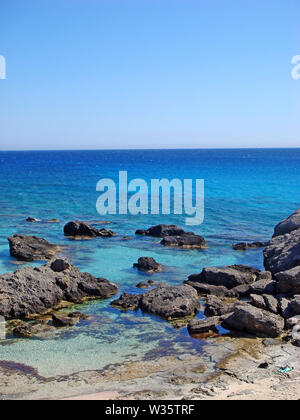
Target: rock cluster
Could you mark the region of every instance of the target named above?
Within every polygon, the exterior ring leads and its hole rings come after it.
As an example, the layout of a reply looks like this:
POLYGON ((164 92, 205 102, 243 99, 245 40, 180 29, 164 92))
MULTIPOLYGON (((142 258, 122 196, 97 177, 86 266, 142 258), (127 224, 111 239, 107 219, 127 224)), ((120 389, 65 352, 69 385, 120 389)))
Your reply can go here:
POLYGON ((51 261, 40 267, 26 267, 11 273, 6 273, 0 277, 0 314, 7 319, 18 318, 24 318, 33 314, 40 314, 56 306, 62 301, 66 301, 76 303, 81 303, 87 298, 107 298, 117 293, 118 289, 116 285, 103 278, 97 278, 88 273, 81 272, 68 261, 63 259, 51 261))
POLYGON ((135 234, 163 238, 161 244, 165 246, 185 248, 196 248, 201 249, 206 247, 206 244, 205 240, 202 236, 194 234, 193 232, 186 232, 181 228, 175 225, 171 225, 159 224, 161 225, 153 226, 146 230, 137 230, 135 234))

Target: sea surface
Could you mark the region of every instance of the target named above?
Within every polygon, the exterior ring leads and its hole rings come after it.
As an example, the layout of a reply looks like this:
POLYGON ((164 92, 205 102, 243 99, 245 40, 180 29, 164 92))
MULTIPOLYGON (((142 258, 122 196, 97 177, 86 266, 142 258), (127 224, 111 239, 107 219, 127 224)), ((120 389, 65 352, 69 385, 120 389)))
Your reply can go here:
MULTIPOLYGON (((120 285, 120 292, 140 293, 134 284, 150 278, 158 282, 164 281, 175 286, 181 284, 190 274, 200 272, 203 267, 233 264, 247 264, 263 269, 262 250, 236 251, 231 249, 232 242, 266 240, 272 236, 274 225, 297 209, 300 203, 300 149, 220 149, 216 150, 59 151, 39 152, 0 152, 0 274, 20 268, 9 254, 7 237, 15 233, 36 235, 58 244, 64 245, 64 254, 80 269, 105 278, 120 285), (153 178, 205 179, 205 218, 203 224, 195 227, 185 226, 185 215, 114 215, 100 216, 96 210, 96 201, 99 195, 95 187, 100 178, 111 178, 117 181, 120 170, 128 172, 128 179, 141 178, 149 182, 153 178), (159 223, 175 224, 204 236, 208 245, 206 250, 181 250, 162 247, 156 238, 135 236, 135 229, 146 228, 159 223), (63 227, 65 223, 72 220, 112 222, 107 226, 119 235, 112 238, 76 241, 63 237, 63 227), (140 273, 132 266, 140 256, 152 256, 165 267, 163 272, 150 275, 140 273), (29 216, 44 220, 39 223, 29 223, 24 220, 29 216), (61 223, 46 223, 45 220, 59 219, 61 223)), ((71 328, 59 330, 49 338, 24 340, 11 337, 0 343, 0 360, 12 361, 35 367, 43 377, 88 370, 101 369, 111 364, 184 352, 200 354, 204 341, 189 337, 186 328, 177 329, 157 317, 137 312, 121 312, 108 304, 112 299, 92 302, 76 308, 90 315, 91 319, 71 328)), ((203 311, 196 316, 203 317, 203 311)))

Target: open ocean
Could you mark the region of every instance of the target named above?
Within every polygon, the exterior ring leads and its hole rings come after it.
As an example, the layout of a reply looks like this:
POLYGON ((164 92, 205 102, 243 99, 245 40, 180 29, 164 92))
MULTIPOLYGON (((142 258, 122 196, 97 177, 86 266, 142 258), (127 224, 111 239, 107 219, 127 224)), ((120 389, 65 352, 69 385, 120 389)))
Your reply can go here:
MULTIPOLYGON (((151 274, 153 281, 165 281, 173 285, 179 285, 191 274, 200 272, 203 267, 236 264, 245 264, 263 268, 262 250, 235 251, 230 247, 234 242, 267 240, 272 236, 274 225, 300 207, 300 149, 219 149, 215 150, 148 150, 13 152, 0 152, 0 274, 19 268, 10 256, 7 237, 15 233, 34 235, 42 237, 53 243, 65 245, 64 253, 79 269, 119 284, 120 292, 140 293, 135 284, 151 277, 138 272, 132 266, 140 256, 151 256, 166 267, 164 272, 151 274), (184 226, 184 215, 136 216, 117 215, 99 216, 96 210, 96 201, 99 195, 95 187, 100 178, 112 178, 117 180, 120 170, 128 171, 128 179, 142 178, 149 182, 151 178, 205 179, 205 220, 201 226, 184 226), (134 236, 135 230, 139 228, 147 228, 158 223, 175 224, 204 236, 208 246, 206 250, 179 250, 162 247, 156 238, 134 236), (106 227, 118 233, 117 237, 82 241, 74 241, 63 236, 63 225, 72 220, 95 221, 105 220, 112 222, 106 227), (29 216, 44 220, 59 219, 61 223, 29 223, 24 220, 29 216), (132 236, 131 240, 122 240, 123 236, 132 236)), ((82 321, 74 327, 57 331, 50 339, 16 339, 11 337, 0 343, 0 360, 12 361, 32 366, 43 376, 53 376, 87 370, 101 369, 110 364, 183 352, 200 353, 203 342, 188 335, 186 328, 175 329, 164 320, 139 312, 122 312, 109 306, 110 300, 92 302, 76 308, 92 316, 90 321, 82 321)), ((203 316, 201 311, 197 316, 203 316)))

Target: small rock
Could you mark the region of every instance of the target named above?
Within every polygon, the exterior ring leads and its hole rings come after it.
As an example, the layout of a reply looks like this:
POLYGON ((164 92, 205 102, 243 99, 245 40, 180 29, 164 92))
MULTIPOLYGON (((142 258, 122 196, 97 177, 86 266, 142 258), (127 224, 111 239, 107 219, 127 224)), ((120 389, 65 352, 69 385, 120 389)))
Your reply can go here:
POLYGON ((162 268, 160 264, 155 261, 152 257, 141 257, 138 259, 138 263, 135 263, 132 265, 142 271, 150 272, 154 272, 161 271, 162 268))
POLYGON ((216 316, 214 317, 210 317, 204 320, 199 319, 195 319, 190 321, 187 326, 188 330, 191 335, 205 333, 203 332, 213 331, 217 331, 217 327, 220 323, 220 318, 216 316))
POLYGON ((66 316, 55 314, 53 314, 52 317, 53 325, 56 327, 61 327, 72 326, 76 324, 78 322, 79 318, 74 317, 66 316))

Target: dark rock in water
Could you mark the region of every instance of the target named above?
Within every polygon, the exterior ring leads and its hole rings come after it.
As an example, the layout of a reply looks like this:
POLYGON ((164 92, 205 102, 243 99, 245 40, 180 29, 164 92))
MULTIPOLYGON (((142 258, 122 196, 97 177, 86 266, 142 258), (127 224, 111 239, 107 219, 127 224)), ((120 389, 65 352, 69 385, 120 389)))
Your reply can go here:
POLYGON ((31 338, 39 335, 51 329, 47 324, 43 323, 23 323, 23 324, 16 326, 13 330, 13 332, 14 336, 22 338, 31 338))
POLYGON ((162 225, 153 226, 146 230, 137 230, 136 234, 163 238, 161 244, 165 246, 179 247, 188 248, 204 248, 206 245, 204 238, 200 235, 196 235, 192 232, 186 232, 181 228, 175 225, 168 225, 160 224, 162 225))
POLYGON ((300 265, 300 229, 292 231, 290 234, 275 237, 270 241, 270 245, 264 249, 264 265, 267 270, 271 271, 273 275, 280 272, 288 270, 300 265))
MULTIPOLYGON (((247 284, 238 286, 230 290, 235 294, 235 295, 241 298, 246 297, 247 297, 251 294, 257 294, 259 295, 264 294, 268 294, 272 295, 276 293, 276 282, 272 280, 270 275, 270 279, 263 279, 263 278, 251 284, 247 284)), ((269 272, 260 272, 263 273, 267 273, 272 274, 269 272)))
POLYGON ((26 221, 31 223, 38 222, 41 220, 35 218, 29 217, 27 217, 26 221))
POLYGON ((278 301, 274 296, 270 295, 259 295, 251 294, 250 296, 252 305, 258 308, 266 310, 276 314, 279 313, 279 309, 280 310, 278 301))
POLYGON ((13 273, 6 273, 0 277, 0 314, 6 318, 10 319, 15 318, 24 318, 29 315, 42 313, 49 309, 53 308, 63 300, 74 303, 81 303, 87 298, 95 299, 98 298, 107 298, 117 293, 117 286, 105 279, 101 278, 96 278, 90 274, 81 272, 69 262, 65 260, 70 267, 60 272, 53 271, 51 267, 55 262, 50 262, 40 267, 26 267, 18 270, 13 273))
POLYGON ((179 236, 166 236, 162 239, 161 244, 165 246, 173 247, 190 248, 194 248, 201 249, 206 247, 206 243, 205 239, 201 236, 199 235, 195 235, 195 234, 191 232, 189 233, 185 233, 179 236))
POLYGON ((84 320, 88 320, 89 318, 90 317, 85 314, 77 311, 71 313, 70 314, 69 312, 68 317, 74 318, 78 318, 84 320))
POLYGON ((140 301, 142 297, 142 295, 127 294, 125 291, 119 298, 115 300, 110 303, 112 306, 117 307, 123 310, 137 310, 139 307, 140 301))
POLYGON ((132 265, 142 271, 150 272, 154 272, 161 271, 161 265, 154 260, 153 258, 149 257, 140 257, 138 260, 138 261, 139 262, 132 265))
POLYGON ((226 314, 231 313, 235 310, 234 309, 237 304, 237 302, 233 302, 229 303, 223 301, 217 297, 212 295, 207 297, 205 306, 204 315, 208 317, 225 315, 226 314))
POLYGON ((151 286, 155 283, 153 282, 147 281, 149 282, 141 282, 135 285, 135 287, 142 289, 147 289, 151 287, 153 287, 151 286))
POLYGON ((52 317, 53 325, 56 327, 61 327, 72 326, 76 324, 78 322, 79 318, 80 317, 73 317, 56 314, 53 314, 52 317))
POLYGON ((205 333, 203 332, 213 331, 217 331, 217 327, 220 323, 220 318, 216 316, 214 317, 210 317, 204 320, 198 319, 191 320, 188 324, 187 328, 189 332, 191 335, 205 333))
POLYGON ((26 261, 43 260, 50 259, 54 257, 56 253, 60 252, 61 247, 50 243, 44 239, 33 236, 21 235, 16 234, 8 238, 10 250, 10 255, 22 261, 26 261))
POLYGON ((192 275, 188 277, 188 280, 194 282, 198 282, 216 286, 225 286, 228 290, 240 285, 249 284, 255 282, 260 272, 261 271, 248 266, 240 265, 233 265, 220 268, 214 267, 204 268, 201 273, 192 275))
POLYGON ((263 248, 269 245, 269 241, 267 242, 261 242, 241 243, 233 244, 232 247, 235 250, 239 250, 244 251, 250 249, 254 249, 263 248))
POLYGON ((176 236, 180 236, 185 233, 183 229, 175 225, 169 225, 161 224, 149 228, 149 229, 145 230, 141 230, 141 229, 136 231, 136 234, 150 236, 157 237, 176 236))
POLYGON ((235 295, 232 291, 223 286, 219 286, 211 285, 203 283, 196 281, 188 280, 183 283, 192 287, 197 291, 199 295, 205 295, 203 296, 209 295, 213 295, 221 297, 234 297, 235 295))
POLYGON ((187 285, 179 286, 172 286, 161 284, 154 289, 145 293, 140 302, 140 308, 145 312, 152 314, 154 314, 166 319, 171 319, 192 316, 199 310, 200 304, 196 290, 187 285))
POLYGON ((277 280, 277 293, 279 294, 292 295, 296 294, 300 294, 300 266, 296 267, 286 271, 280 272, 275 275, 275 279, 277 280))
POLYGON ((105 228, 99 229, 97 229, 85 222, 75 221, 74 221, 67 223, 64 227, 64 233, 66 236, 77 237, 111 237, 115 235, 115 233, 110 230, 105 228))
POLYGON ((284 330, 284 319, 280 316, 264 310, 245 303, 236 306, 234 312, 229 315, 224 317, 222 325, 225 328, 231 330, 231 329, 235 330, 242 331, 258 336, 275 337, 279 336, 284 330))
POLYGON ((273 237, 284 235, 298 229, 300 229, 300 208, 299 208, 291 215, 275 226, 274 233, 273 237))

